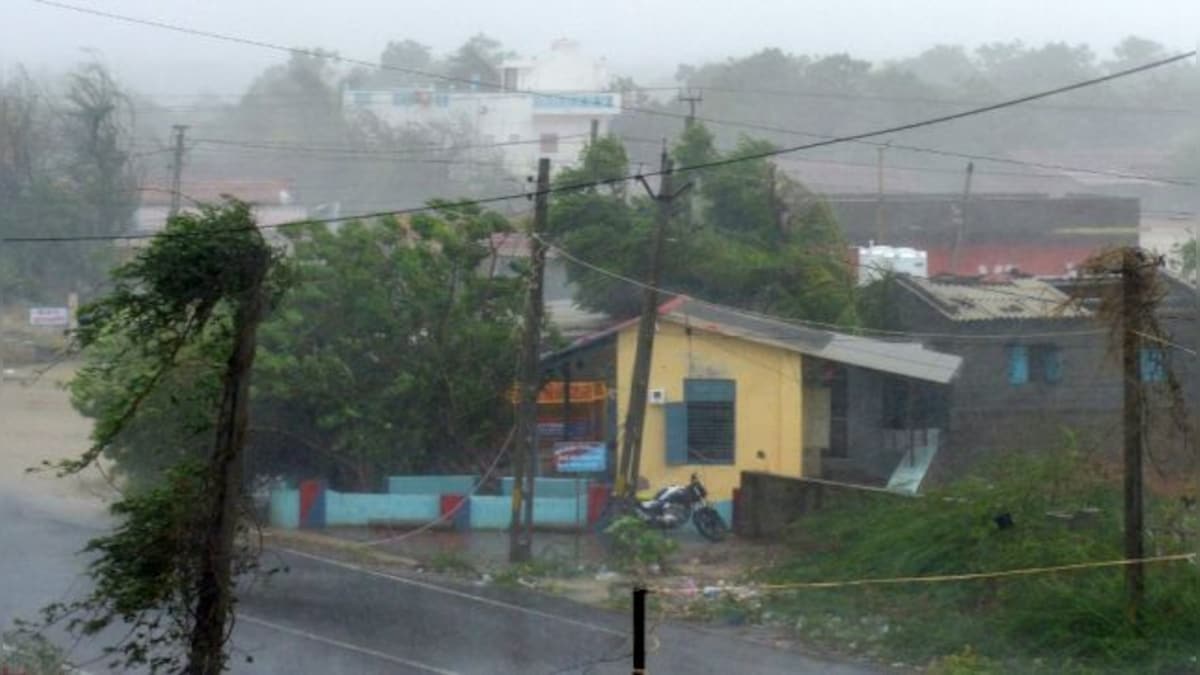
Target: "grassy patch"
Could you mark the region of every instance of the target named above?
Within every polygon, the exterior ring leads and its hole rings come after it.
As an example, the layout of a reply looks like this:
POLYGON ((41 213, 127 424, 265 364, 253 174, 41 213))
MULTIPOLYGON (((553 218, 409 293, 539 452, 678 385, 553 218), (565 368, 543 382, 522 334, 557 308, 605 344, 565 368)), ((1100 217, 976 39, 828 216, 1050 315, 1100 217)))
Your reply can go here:
POLYGON ((438 551, 431 555, 426 562, 426 568, 436 573, 460 576, 471 576, 476 574, 476 568, 469 558, 460 553, 451 551, 438 551))
MULTIPOLYGON (((1135 669, 1141 672, 1200 672, 1200 569, 1192 562, 1146 566, 1147 592, 1141 625, 1134 625, 1127 616, 1121 567, 989 580, 784 591, 764 598, 766 609, 806 640, 883 659, 930 664, 938 673, 1039 672, 1086 672, 1135 669)), ((774 583, 969 573, 1121 559, 1121 489, 1076 454, 1062 453, 1034 458, 1015 458, 921 499, 875 501, 802 520, 791 535, 792 553, 761 576, 774 583)), ((1199 513, 1177 501, 1150 499, 1148 510, 1148 555, 1196 551, 1199 513)))

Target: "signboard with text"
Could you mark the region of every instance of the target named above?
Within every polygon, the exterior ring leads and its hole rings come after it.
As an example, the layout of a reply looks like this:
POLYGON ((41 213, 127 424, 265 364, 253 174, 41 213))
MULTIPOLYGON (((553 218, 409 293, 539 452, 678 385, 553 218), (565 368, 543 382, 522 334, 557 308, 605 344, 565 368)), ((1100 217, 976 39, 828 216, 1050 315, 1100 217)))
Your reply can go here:
POLYGON ((29 309, 29 325, 34 326, 65 327, 69 325, 69 309, 66 307, 34 307, 29 309))
POLYGON ((560 473, 598 473, 606 470, 607 448, 604 443, 594 442, 559 442, 554 445, 554 455, 555 469, 560 473))

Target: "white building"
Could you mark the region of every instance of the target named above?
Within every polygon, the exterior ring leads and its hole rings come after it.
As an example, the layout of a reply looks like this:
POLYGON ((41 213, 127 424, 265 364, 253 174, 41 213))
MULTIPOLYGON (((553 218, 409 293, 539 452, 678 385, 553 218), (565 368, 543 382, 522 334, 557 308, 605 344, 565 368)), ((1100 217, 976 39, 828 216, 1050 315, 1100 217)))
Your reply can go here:
POLYGON ((500 65, 504 87, 498 91, 487 91, 481 88, 440 89, 432 85, 384 90, 346 90, 342 95, 346 112, 368 111, 395 127, 418 126, 468 129, 474 145, 500 144, 496 148, 508 170, 519 176, 535 173, 538 157, 548 157, 555 169, 575 164, 590 135, 594 119, 600 136, 607 133, 609 120, 621 111, 620 94, 608 92, 609 78, 606 63, 585 58, 574 41, 560 40, 553 44, 549 53, 530 59, 508 61, 500 65))
POLYGON ((876 245, 872 243, 869 247, 857 247, 858 277, 858 286, 866 285, 883 277, 886 272, 909 275, 920 278, 928 278, 927 252, 911 248, 876 245))

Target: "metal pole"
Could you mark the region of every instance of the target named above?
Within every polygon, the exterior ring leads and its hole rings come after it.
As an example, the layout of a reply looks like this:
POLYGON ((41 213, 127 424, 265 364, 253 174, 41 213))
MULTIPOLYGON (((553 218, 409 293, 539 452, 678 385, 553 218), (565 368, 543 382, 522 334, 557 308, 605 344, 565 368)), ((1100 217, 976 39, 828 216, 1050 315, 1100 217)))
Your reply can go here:
POLYGON ((633 662, 632 675, 644 675, 646 671, 645 630, 645 601, 648 590, 634 587, 633 592, 633 614, 632 639, 633 647, 632 652, 633 662))
POLYGON ((962 199, 960 205, 960 215, 951 256, 949 273, 959 275, 958 267, 959 256, 968 222, 968 207, 974 166, 972 162, 968 162, 962 199))
POLYGON ((184 125, 172 125, 175 143, 173 152, 172 179, 168 219, 177 216, 181 206, 182 184, 182 175, 184 148, 184 136, 188 127, 184 125))

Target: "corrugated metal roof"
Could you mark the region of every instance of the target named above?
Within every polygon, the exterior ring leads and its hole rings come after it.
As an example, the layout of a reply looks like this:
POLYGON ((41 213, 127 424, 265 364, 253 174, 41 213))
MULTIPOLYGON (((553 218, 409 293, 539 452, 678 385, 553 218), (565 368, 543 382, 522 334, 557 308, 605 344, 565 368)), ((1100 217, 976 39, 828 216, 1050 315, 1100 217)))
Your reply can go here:
MULTIPOLYGON (((919 343, 880 340, 815 328, 692 299, 685 296, 677 296, 659 306, 659 314, 662 319, 693 328, 767 345, 839 363, 942 384, 951 382, 963 362, 961 357, 928 349, 919 343)), ((636 326, 639 319, 633 318, 580 338, 561 351, 545 355, 542 359, 554 359, 611 338, 621 331, 636 326)))
POLYGON ((663 318, 690 327, 748 340, 844 364, 937 383, 949 383, 961 366, 961 357, 931 350, 918 343, 885 341, 810 327, 685 298, 672 307, 664 305, 663 318))
POLYGON ((974 321, 1026 319, 1070 319, 1091 316, 1088 311, 1070 302, 1070 297, 1050 284, 1037 279, 1023 278, 1000 281, 960 278, 950 280, 903 277, 898 282, 920 295, 946 317, 955 321, 974 321))

